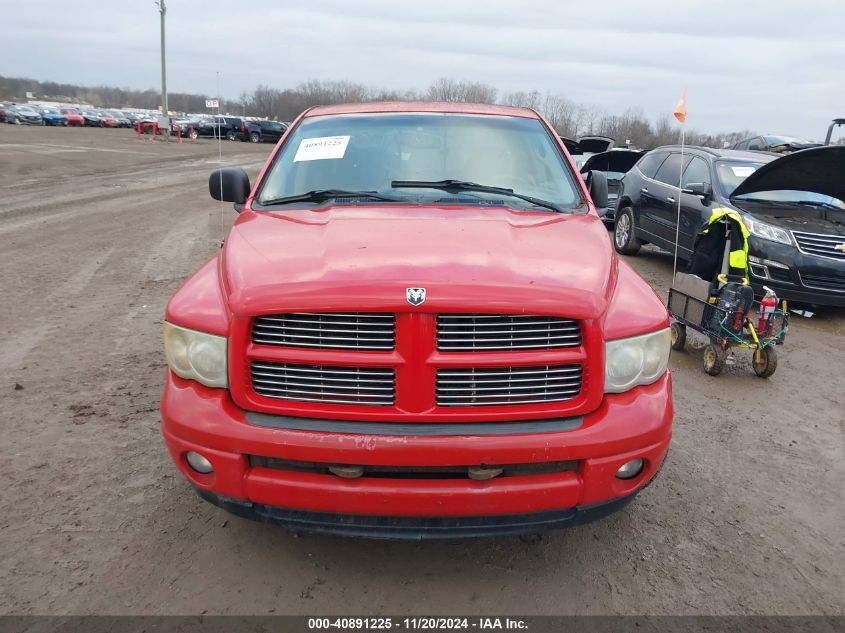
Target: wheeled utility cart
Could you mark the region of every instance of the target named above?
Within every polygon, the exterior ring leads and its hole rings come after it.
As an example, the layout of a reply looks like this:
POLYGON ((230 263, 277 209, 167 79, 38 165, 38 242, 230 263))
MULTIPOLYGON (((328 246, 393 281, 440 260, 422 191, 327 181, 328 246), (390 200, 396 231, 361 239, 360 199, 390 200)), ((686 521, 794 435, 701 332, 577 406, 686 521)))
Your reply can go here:
POLYGON ((683 350, 688 326, 708 337, 710 341, 704 351, 703 363, 705 372, 716 377, 724 368, 729 348, 733 347, 753 349, 752 367, 758 376, 767 378, 774 374, 777 367, 776 346, 783 345, 790 321, 785 300, 778 306, 774 293, 768 289, 762 302, 754 300, 753 290, 748 284, 747 261, 747 232, 737 211, 722 208, 714 210, 710 220, 701 230, 696 239, 688 270, 691 274, 677 273, 669 292, 668 306, 671 317, 671 347, 676 350, 683 350))
POLYGON ((672 318, 671 329, 671 345, 674 350, 683 350, 689 327, 709 337, 710 343, 704 348, 703 367, 705 372, 714 376, 718 375, 724 367, 729 347, 753 349, 752 366, 756 374, 764 379, 773 375, 777 367, 776 346, 783 345, 788 327, 789 318, 784 301, 781 308, 769 311, 762 321, 763 329, 759 332, 761 305, 759 301, 753 301, 750 308, 742 315, 739 329, 732 328, 738 315, 725 306, 692 296, 672 287, 669 292, 669 310, 672 318))

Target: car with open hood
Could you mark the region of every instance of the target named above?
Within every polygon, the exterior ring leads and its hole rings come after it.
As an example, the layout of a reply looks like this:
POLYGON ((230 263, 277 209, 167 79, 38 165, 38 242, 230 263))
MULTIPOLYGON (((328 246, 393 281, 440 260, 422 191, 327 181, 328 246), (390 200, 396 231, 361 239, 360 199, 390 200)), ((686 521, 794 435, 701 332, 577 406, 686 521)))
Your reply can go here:
POLYGON ((678 256, 686 260, 691 254, 696 232, 709 218, 715 209, 726 207, 741 211, 748 231, 750 282, 759 295, 765 286, 772 288, 781 298, 817 305, 845 306, 845 147, 835 146, 812 148, 779 157, 769 154, 685 146, 667 146, 649 152, 623 177, 613 243, 619 253, 635 254, 643 243, 652 243, 672 253, 677 245, 678 256), (678 224, 678 194, 680 198, 680 220, 678 224), (683 169, 682 191, 678 192, 683 169))
POLYGON ((821 146, 823 144, 785 135, 768 134, 746 139, 735 144, 729 148, 735 150, 762 151, 783 154, 821 146))
MULTIPOLYGON (((834 131, 841 127, 845 127, 845 118, 834 118, 831 122, 827 130, 824 145, 832 145, 833 139, 834 131)), ((840 140, 840 144, 842 144, 840 140)))
POLYGON ((590 155, 581 165, 579 171, 587 177, 592 171, 600 171, 606 175, 608 193, 607 198, 608 203, 606 208, 598 210, 599 215, 607 225, 612 226, 615 222, 615 214, 622 178, 639 160, 647 150, 643 150, 620 148, 614 148, 610 150, 590 155))
POLYGON ((210 175, 211 197, 233 203, 239 214, 221 248, 168 301, 164 327, 167 367, 161 405, 163 434, 174 463, 204 499, 242 516, 305 530, 362 536, 416 539, 537 532, 594 520, 626 505, 659 471, 670 441, 672 414, 668 312, 650 286, 613 250, 595 206, 603 206, 600 171, 592 174, 593 190, 587 188, 554 130, 533 110, 491 105, 404 102, 314 107, 301 115, 273 150, 254 185, 242 169, 221 167, 210 175))

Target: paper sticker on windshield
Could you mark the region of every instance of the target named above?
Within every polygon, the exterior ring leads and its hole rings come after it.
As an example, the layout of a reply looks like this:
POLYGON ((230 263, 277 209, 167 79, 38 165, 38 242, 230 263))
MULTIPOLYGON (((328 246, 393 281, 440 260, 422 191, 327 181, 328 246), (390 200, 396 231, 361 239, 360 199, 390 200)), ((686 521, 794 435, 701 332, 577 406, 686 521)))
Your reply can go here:
POLYGON ((330 159, 341 159, 344 155, 351 136, 332 136, 330 137, 322 137, 303 139, 300 144, 296 154, 293 160, 295 162, 330 159))
POLYGON ((755 167, 743 166, 731 166, 731 169, 734 175, 735 176, 744 178, 750 176, 755 171, 755 167))

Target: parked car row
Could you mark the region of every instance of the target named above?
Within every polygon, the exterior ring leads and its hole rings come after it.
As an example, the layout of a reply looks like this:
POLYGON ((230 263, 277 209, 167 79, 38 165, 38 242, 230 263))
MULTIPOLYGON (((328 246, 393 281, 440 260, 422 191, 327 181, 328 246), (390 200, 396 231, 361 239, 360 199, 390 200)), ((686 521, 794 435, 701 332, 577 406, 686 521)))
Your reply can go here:
POLYGON ((121 128, 132 128, 138 120, 154 120, 148 115, 141 115, 114 109, 99 109, 68 107, 60 107, 2 102, 0 106, 0 122, 4 121, 10 124, 41 125, 52 126, 79 126, 121 128))
POLYGON ((811 304, 845 306, 845 146, 820 146, 782 155, 760 151, 690 147, 664 146, 647 153, 621 178, 613 240, 617 251, 626 255, 636 255, 642 245, 650 243, 673 253, 677 247, 678 258, 685 260, 691 256, 696 235, 715 209, 727 207, 741 212, 748 233, 750 282, 757 294, 762 294, 764 286, 771 288, 782 298, 811 304))
MULTIPOLYGON (((0 121, 15 124, 59 126, 77 126, 111 128, 135 128, 140 121, 144 132, 151 131, 158 117, 148 114, 140 114, 114 109, 104 109, 44 106, 0 102, 0 121)), ((222 138, 256 143, 265 142, 277 142, 287 130, 288 124, 269 120, 255 120, 227 115, 191 115, 183 117, 171 117, 169 131, 171 135, 194 139, 202 137, 209 138, 222 138)))

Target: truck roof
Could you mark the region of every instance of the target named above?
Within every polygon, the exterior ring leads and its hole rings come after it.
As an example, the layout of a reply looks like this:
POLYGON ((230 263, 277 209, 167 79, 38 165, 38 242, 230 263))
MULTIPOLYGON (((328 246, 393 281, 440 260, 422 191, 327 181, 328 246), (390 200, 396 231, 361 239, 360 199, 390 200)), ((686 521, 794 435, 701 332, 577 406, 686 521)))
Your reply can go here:
POLYGON ((369 113, 395 113, 408 112, 419 113, 423 112, 486 115, 512 116, 539 119, 538 113, 528 108, 486 104, 442 102, 402 101, 400 102, 379 102, 317 106, 307 111, 306 117, 329 115, 369 113))

